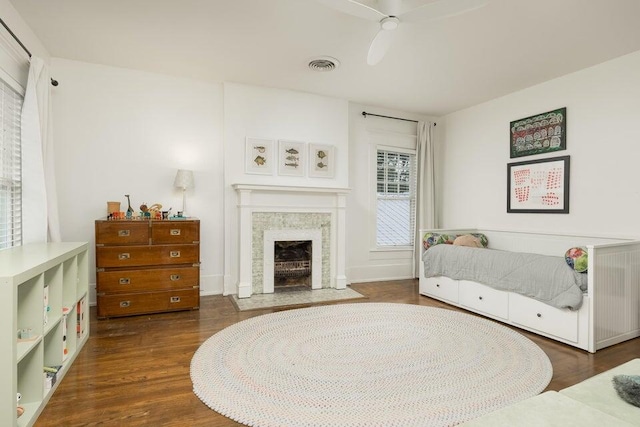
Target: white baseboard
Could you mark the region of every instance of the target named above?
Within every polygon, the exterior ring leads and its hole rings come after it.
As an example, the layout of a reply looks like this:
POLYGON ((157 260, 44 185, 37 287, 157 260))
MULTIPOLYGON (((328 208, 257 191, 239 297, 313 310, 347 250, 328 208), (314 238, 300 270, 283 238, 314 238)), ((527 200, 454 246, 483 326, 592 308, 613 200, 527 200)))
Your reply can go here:
POLYGON ((362 279, 352 280, 348 283, 353 284, 361 283, 376 282, 388 281, 401 280, 405 280, 414 279, 416 278, 412 276, 408 276, 406 277, 386 277, 371 279, 362 279))
POLYGON ((88 289, 89 295, 89 305, 91 306, 95 306, 97 305, 96 288, 96 284, 94 283, 89 283, 88 289))
POLYGON ((213 295, 218 295, 223 294, 223 274, 217 275, 204 275, 200 277, 200 296, 213 295))
POLYGON ((370 282, 392 280, 402 280, 412 278, 414 278, 414 273, 411 264, 403 264, 368 265, 352 267, 347 269, 347 275, 349 283, 355 283, 370 282))

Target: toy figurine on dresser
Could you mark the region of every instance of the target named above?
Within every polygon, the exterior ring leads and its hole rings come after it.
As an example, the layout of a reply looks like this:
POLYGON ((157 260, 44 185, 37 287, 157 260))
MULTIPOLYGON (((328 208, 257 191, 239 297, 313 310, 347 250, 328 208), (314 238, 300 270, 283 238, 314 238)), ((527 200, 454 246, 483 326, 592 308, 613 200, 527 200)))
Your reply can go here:
POLYGON ((127 198, 128 206, 127 213, 127 217, 131 217, 133 215, 134 211, 135 210, 131 207, 130 196, 131 195, 127 194, 124 196, 127 198))

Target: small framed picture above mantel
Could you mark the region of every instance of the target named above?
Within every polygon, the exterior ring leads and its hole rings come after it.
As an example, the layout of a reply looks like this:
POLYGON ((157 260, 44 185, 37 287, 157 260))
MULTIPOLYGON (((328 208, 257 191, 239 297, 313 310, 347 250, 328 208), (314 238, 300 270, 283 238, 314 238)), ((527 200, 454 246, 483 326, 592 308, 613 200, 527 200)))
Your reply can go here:
POLYGON ((507 164, 507 213, 569 213, 569 188, 570 166, 570 156, 556 157, 511 163, 507 164))
POLYGON ((273 147, 275 141, 268 139, 262 138, 246 137, 245 158, 245 173, 252 174, 273 175, 275 160, 275 155, 273 147))
POLYGON ((304 176, 305 170, 305 143, 303 142, 280 140, 279 142, 278 165, 278 175, 287 176, 295 176, 300 177, 304 176))
POLYGON ((333 178, 335 171, 335 164, 336 160, 335 153, 335 147, 330 145, 314 144, 309 144, 309 171, 308 173, 309 177, 328 178, 333 178))

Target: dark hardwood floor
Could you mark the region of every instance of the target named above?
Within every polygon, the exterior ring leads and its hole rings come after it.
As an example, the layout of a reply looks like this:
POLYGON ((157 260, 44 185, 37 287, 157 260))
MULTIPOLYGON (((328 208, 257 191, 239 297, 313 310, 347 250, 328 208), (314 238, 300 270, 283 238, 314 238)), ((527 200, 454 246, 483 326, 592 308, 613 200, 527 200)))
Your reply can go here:
MULTIPOLYGON (((268 310, 237 312, 229 298, 221 296, 201 297, 201 310, 102 320, 96 320, 95 306, 91 308, 91 336, 36 423, 37 427, 88 425, 122 426, 236 426, 241 425, 207 408, 193 393, 189 374, 191 358, 199 346, 212 335, 228 326, 245 319, 278 310, 268 310)), ((640 338, 601 350, 593 354, 521 331, 544 350, 553 364, 554 374, 548 390, 560 390, 634 358, 640 357, 640 338)), ((419 295, 417 280, 396 281, 355 284, 351 287, 369 298, 362 302, 393 302, 457 309, 441 302, 419 295)))

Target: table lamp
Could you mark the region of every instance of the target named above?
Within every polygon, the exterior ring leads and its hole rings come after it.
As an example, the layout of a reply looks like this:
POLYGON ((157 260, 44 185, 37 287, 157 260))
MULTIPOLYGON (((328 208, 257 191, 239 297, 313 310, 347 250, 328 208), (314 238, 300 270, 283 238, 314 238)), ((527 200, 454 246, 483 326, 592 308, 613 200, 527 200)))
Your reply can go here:
POLYGON ((194 180, 193 171, 180 169, 177 172, 174 182, 174 186, 182 189, 183 195, 182 216, 186 216, 186 190, 194 187, 194 180))

